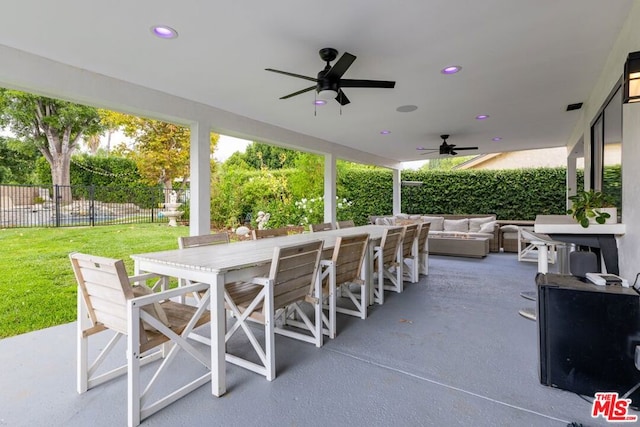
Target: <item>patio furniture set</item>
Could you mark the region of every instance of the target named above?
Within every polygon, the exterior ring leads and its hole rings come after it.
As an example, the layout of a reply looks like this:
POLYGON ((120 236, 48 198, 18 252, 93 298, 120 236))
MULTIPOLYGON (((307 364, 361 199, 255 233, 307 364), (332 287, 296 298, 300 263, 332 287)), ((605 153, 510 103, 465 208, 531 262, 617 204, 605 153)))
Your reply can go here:
POLYGON ((403 225, 416 222, 430 224, 429 236, 429 254, 483 258, 491 252, 500 252, 500 240, 499 227, 496 220, 496 216, 488 214, 466 215, 432 214, 428 215, 420 214, 398 214, 393 216, 387 216, 369 217, 372 223, 382 225, 403 225))
POLYGON ((225 361, 259 373, 272 381, 276 376, 275 353, 275 333, 322 346, 324 335, 334 338, 336 334, 336 313, 344 313, 366 319, 369 305, 384 303, 384 290, 402 292, 404 281, 417 282, 420 271, 426 275, 428 266, 427 244, 428 224, 411 224, 404 226, 369 226, 353 227, 348 223, 341 228, 302 234, 287 235, 230 243, 226 234, 179 238, 179 250, 134 255, 136 275, 128 278, 122 261, 75 253, 70 256, 79 287, 78 298, 78 392, 82 393, 124 373, 128 376, 128 424, 134 425, 209 381, 215 397, 226 393, 225 361), (169 373, 176 354, 180 349, 192 356, 203 370, 168 394, 155 400, 151 398, 161 377, 169 373), (121 337, 127 337, 127 363, 115 369, 106 370, 99 368, 121 337), (109 329, 116 335, 93 362, 89 364, 89 336, 109 329), (242 330, 255 353, 247 355, 245 346, 235 345, 240 337, 234 338, 242 330), (156 372, 149 380, 141 372, 141 367, 155 361, 156 372), (168 289, 168 277, 179 278, 179 288, 168 289), (264 339, 254 333, 257 324, 264 332, 264 339), (150 280, 154 280, 150 288, 145 285, 150 280), (210 348, 210 356, 203 355, 210 348))

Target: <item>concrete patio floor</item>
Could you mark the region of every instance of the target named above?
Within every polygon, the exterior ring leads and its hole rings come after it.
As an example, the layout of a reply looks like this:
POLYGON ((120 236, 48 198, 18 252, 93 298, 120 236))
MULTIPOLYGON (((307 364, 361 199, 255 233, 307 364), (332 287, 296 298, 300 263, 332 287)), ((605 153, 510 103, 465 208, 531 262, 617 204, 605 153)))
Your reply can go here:
MULTIPOLYGON (((534 289, 535 263, 518 262, 515 254, 490 254, 486 259, 477 259, 430 256, 430 275, 416 284, 406 284, 403 294, 389 294, 384 305, 372 307, 367 321, 339 314, 338 337, 319 348, 278 335, 276 347, 277 378, 272 382, 244 369, 227 364, 228 393, 220 398, 212 397, 209 383, 144 421, 143 426, 266 425, 295 426, 565 426, 572 421, 586 426, 608 425, 603 419, 591 419, 591 402, 572 393, 543 386, 538 382, 536 324, 518 315, 518 309, 536 304, 520 297, 520 292, 534 289)), ((126 426, 126 382, 124 376, 79 396, 75 390, 75 323, 0 340, 0 426, 126 426)))

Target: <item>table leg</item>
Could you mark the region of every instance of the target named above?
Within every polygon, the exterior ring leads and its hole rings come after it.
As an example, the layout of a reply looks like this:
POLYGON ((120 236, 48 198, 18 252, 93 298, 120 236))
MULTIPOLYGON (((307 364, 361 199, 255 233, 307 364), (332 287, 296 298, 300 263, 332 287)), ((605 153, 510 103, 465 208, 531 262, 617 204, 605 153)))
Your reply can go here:
POLYGON ((211 301, 210 305, 211 315, 211 356, 212 394, 218 397, 223 395, 226 391, 226 370, 225 353, 226 349, 225 344, 226 324, 224 304, 224 274, 216 274, 211 284, 211 301))

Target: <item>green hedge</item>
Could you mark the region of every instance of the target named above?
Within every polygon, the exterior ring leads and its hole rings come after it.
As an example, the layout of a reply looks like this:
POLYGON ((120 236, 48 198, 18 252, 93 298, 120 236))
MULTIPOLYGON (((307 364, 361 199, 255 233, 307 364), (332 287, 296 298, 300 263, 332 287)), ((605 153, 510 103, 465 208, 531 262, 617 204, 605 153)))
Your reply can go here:
MULTIPOLYGON (((402 186, 401 211, 407 213, 473 214, 486 213, 495 213, 499 219, 535 219, 536 214, 563 214, 565 210, 565 200, 566 172, 565 168, 540 168, 488 171, 402 171, 402 180, 422 181, 424 185, 417 187, 402 186)), ((360 224, 366 223, 369 215, 387 215, 392 213, 392 171, 384 169, 366 170, 352 170, 348 171, 340 178, 347 198, 353 201, 354 220, 360 224)), ((583 171, 579 171, 581 181, 583 171)))

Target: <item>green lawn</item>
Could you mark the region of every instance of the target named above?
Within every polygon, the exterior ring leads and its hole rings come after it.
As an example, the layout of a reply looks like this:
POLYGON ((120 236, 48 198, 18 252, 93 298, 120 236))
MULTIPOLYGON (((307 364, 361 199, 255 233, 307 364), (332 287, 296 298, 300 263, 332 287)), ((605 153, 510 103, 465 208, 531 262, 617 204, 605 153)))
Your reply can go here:
POLYGON ((189 227, 169 227, 165 224, 129 224, 108 226, 65 228, 0 229, 0 338, 11 336, 76 320, 76 284, 68 257, 69 253, 75 251, 125 260, 129 274, 133 274, 133 261, 129 258, 129 254, 158 251, 177 248, 177 237, 189 235, 189 227))

